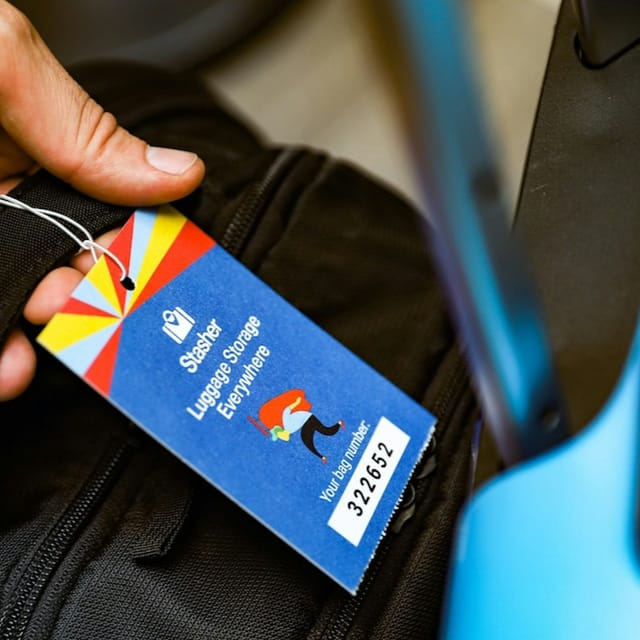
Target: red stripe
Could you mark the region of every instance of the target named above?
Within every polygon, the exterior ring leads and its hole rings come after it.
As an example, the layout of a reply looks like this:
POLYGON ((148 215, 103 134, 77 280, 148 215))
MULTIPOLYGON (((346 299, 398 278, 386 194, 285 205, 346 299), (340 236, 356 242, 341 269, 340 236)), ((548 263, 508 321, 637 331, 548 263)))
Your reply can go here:
MULTIPOLYGON (((122 262, 128 273, 130 266, 130 259, 133 236, 133 228, 134 230, 133 218, 130 218, 121 231, 109 247, 109 248, 122 262)), ((107 256, 105 256, 109 272, 111 276, 119 302, 120 311, 124 310, 126 295, 127 291, 120 283, 121 271, 117 264, 107 256)))
POLYGON ((115 313, 103 310, 95 307, 83 301, 72 298, 70 298, 61 310, 62 313, 106 317, 118 317, 115 313))
POLYGON ((115 332, 107 342, 102 350, 93 362, 85 374, 84 378, 102 393, 108 396, 109 395, 117 358, 119 343, 122 331, 122 324, 120 324, 115 332))

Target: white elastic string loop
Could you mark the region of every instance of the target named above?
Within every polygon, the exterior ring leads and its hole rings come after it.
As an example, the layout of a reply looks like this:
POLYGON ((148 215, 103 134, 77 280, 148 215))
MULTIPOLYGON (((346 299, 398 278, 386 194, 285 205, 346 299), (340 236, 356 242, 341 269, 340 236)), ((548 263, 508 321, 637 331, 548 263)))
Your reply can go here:
POLYGON ((46 209, 36 208, 29 205, 13 197, 6 195, 0 195, 0 204, 17 209, 29 212, 47 221, 55 226, 73 240, 81 249, 90 251, 94 264, 98 261, 99 257, 96 252, 97 249, 108 257, 117 265, 121 272, 120 282, 126 285, 133 285, 133 282, 129 276, 123 262, 110 250, 94 240, 91 234, 85 227, 75 220, 61 213, 46 209), (86 238, 82 239, 66 226, 63 222, 75 228, 84 234, 86 238))
MULTIPOLYGON (((91 235, 86 228, 76 221, 60 213, 45 209, 35 208, 17 199, 7 195, 0 195, 0 204, 1 204, 29 212, 53 224, 67 235, 83 249, 88 249, 82 245, 84 241, 79 238, 61 223, 56 220, 49 219, 54 218, 62 220, 75 227, 85 234, 87 240, 92 241, 93 239, 91 235)), ((98 258, 95 252, 93 245, 90 250, 93 259, 95 263, 98 258)))

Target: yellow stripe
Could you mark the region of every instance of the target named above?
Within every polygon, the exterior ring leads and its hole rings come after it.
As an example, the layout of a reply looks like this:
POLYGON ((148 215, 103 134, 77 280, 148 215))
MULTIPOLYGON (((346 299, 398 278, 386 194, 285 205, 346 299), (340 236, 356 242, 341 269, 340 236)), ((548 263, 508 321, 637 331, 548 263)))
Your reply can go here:
POLYGON ((186 224, 186 218, 169 205, 164 205, 159 208, 146 251, 136 281, 136 286, 128 302, 128 308, 132 307, 150 279, 184 225, 186 224))
POLYGON ((121 320, 118 318, 102 316, 57 313, 38 336, 38 342, 54 353, 58 353, 64 349, 121 320))
POLYGON ((93 284, 111 306, 116 314, 122 315, 122 311, 113 280, 109 272, 106 256, 102 256, 87 274, 86 279, 93 284))

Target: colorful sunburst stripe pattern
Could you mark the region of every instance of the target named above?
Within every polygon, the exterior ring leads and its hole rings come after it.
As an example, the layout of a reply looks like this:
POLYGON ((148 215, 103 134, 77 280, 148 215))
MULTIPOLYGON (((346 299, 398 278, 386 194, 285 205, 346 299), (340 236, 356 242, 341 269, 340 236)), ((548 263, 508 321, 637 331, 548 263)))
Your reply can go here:
POLYGON ((110 258, 102 256, 76 289, 67 303, 45 328, 39 337, 39 342, 49 350, 63 359, 67 365, 98 390, 108 396, 117 359, 120 338, 126 319, 163 287, 216 245, 213 240, 168 204, 154 210, 137 210, 109 248, 119 257, 136 285, 134 291, 128 291, 120 282, 120 269, 110 258))

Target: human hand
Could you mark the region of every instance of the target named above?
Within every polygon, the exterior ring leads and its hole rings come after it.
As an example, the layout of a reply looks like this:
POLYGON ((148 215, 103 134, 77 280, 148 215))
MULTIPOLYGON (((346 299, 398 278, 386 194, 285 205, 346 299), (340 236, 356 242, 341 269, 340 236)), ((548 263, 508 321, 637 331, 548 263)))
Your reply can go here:
MULTIPOLYGON (((119 126, 113 116, 102 109, 67 73, 54 57, 24 15, 4 0, 0 0, 0 50, 3 54, 0 69, 0 193, 7 193, 24 177, 41 166, 82 192, 100 200, 116 204, 145 206, 175 200, 185 196, 196 188, 204 176, 204 164, 195 154, 185 151, 151 147, 119 126)), ((82 278, 89 265, 87 256, 80 256, 70 266, 53 270, 41 282, 25 306, 25 318, 31 322, 44 323, 58 310, 82 278)), ((31 344, 20 330, 14 330, 0 354, 0 400, 7 400, 17 396, 27 387, 35 372, 36 356, 31 344)), ((107 244, 113 238, 113 233, 99 240, 107 244)))

